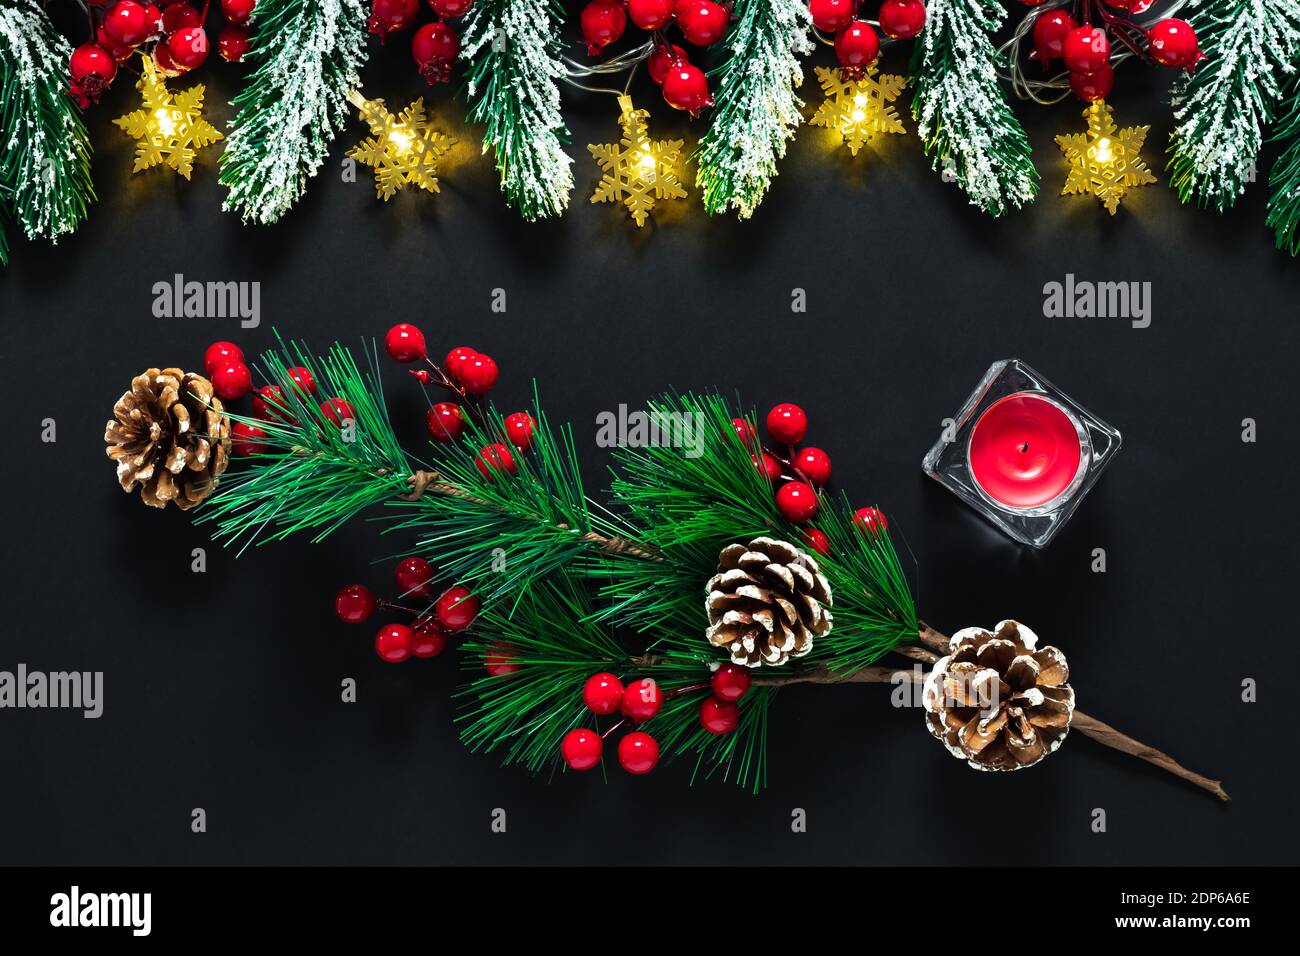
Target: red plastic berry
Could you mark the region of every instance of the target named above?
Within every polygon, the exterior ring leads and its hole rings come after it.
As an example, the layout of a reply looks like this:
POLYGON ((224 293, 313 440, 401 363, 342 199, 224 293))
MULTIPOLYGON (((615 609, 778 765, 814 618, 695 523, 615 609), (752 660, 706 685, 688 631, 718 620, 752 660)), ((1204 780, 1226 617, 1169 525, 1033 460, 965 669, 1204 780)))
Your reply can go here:
POLYGON ((884 514, 874 507, 865 507, 857 510, 854 516, 854 522, 862 531, 870 535, 879 535, 885 533, 888 529, 888 522, 884 514))
POLYGON ((142 42, 150 36, 153 26, 149 21, 144 6, 131 0, 120 0, 107 11, 103 24, 106 34, 115 44, 123 46, 134 46, 142 42))
POLYGON ((1081 26, 1072 30, 1066 35, 1062 49, 1062 58, 1067 68, 1073 72, 1093 73, 1099 71, 1109 63, 1110 53, 1110 42, 1106 33, 1102 28, 1093 26, 1081 26))
POLYGON ((288 369, 286 373, 291 381, 296 387, 300 394, 316 394, 316 383, 310 370, 301 366, 288 369))
POLYGON ((218 50, 221 57, 228 62, 240 63, 251 47, 251 32, 246 27, 231 25, 227 25, 220 30, 217 40, 218 50))
POLYGON ((795 445, 802 441, 807 431, 807 416, 801 407, 790 403, 781 403, 770 409, 766 419, 766 427, 773 440, 782 445, 795 445))
POLYGON ((580 24, 584 40, 586 41, 589 55, 594 56, 600 54, 603 48, 618 40, 623 34, 626 24, 626 16, 622 5, 611 0, 592 0, 581 11, 580 24))
POLYGON ((439 16, 445 18, 455 18, 463 16, 471 10, 473 5, 473 0, 429 0, 430 8, 439 16))
POLYGON ((167 41, 167 48, 173 62, 183 70, 191 70, 205 63, 209 50, 209 42, 205 29, 196 26, 182 29, 171 35, 167 41))
POLYGON ((116 73, 117 60, 111 51, 98 44, 88 43, 75 48, 70 59, 70 71, 71 81, 68 92, 83 110, 98 102, 104 90, 108 87, 116 73))
POLYGON ((531 449, 533 440, 534 420, 527 412, 517 412, 505 417, 504 426, 508 441, 521 452, 526 452, 531 449))
POLYGON ((825 485, 830 479, 832 472, 832 464, 829 455, 821 449, 810 446, 799 451, 794 465, 807 477, 812 484, 819 487, 825 485))
MULTIPOLYGON (((101 24, 96 31, 95 43, 107 52, 114 60, 116 64, 120 64, 131 58, 134 54, 134 48, 130 46, 119 44, 111 37, 101 24)), ((165 49, 165 45, 159 44, 156 49, 165 49)))
POLYGON ((566 733, 561 744, 561 756, 569 768, 576 771, 588 770, 599 764, 603 751, 603 740, 595 731, 585 728, 576 728, 566 733))
POLYGON ((440 442, 451 442, 459 439, 466 427, 466 421, 459 406, 450 402, 440 402, 433 405, 426 413, 426 429, 432 440, 440 442))
POLYGON ((237 26, 246 26, 256 5, 256 0, 221 0, 222 13, 229 22, 237 26))
POLYGON ((497 641, 484 656, 485 669, 490 676, 501 676, 519 671, 522 667, 517 658, 515 650, 512 646, 497 641))
POLYGON ((203 361, 206 372, 210 376, 220 367, 226 364, 236 362, 242 363, 245 359, 242 351, 237 345, 226 341, 213 342, 206 350, 203 361))
POLYGON ((853 21, 857 5, 856 0, 810 0, 809 9, 813 23, 819 30, 829 33, 837 33, 853 21))
POLYGON ((319 406, 319 410, 324 418, 341 427, 344 421, 351 420, 355 422, 355 411, 349 402, 341 398, 335 397, 322 402, 319 406))
POLYGON ((241 361, 227 361, 215 369, 211 378, 214 389, 220 398, 227 401, 239 399, 250 392, 252 388, 252 380, 249 368, 241 361))
POLYGON ((161 16, 161 24, 163 32, 169 36, 185 28, 200 26, 202 21, 196 8, 190 2, 179 2, 170 4, 161 16))
POLYGON ((854 20, 837 34, 834 45, 836 56, 844 72, 851 77, 860 77, 871 63, 876 60, 879 52, 879 39, 874 29, 868 22, 854 20))
POLYGON ((1070 88, 1080 100, 1087 102, 1103 99, 1109 94, 1113 86, 1114 76, 1113 69, 1108 63, 1104 68, 1094 73, 1070 73, 1070 88))
POLYGON ((803 529, 802 536, 805 544, 814 551, 823 556, 829 556, 831 552, 829 539, 823 531, 815 528, 803 529))
POLYGON ((395 569, 395 579, 399 594, 404 596, 408 595, 429 596, 428 584, 433 580, 434 572, 428 561, 418 556, 408 556, 399 561, 395 569))
POLYGON ((413 634, 413 641, 411 651, 413 656, 424 659, 431 658, 439 655, 445 648, 448 640, 445 633, 435 619, 426 615, 416 620, 412 626, 413 634))
POLYGON ((674 0, 627 0, 627 8, 628 16, 637 27, 643 30, 650 31, 659 30, 667 26, 672 21, 674 10, 674 0))
POLYGON ((799 481, 791 481, 783 485, 776 494, 776 506, 783 517, 791 523, 800 524, 810 521, 817 511, 818 501, 815 491, 810 485, 799 481))
POLYGON ((465 363, 478 354, 475 350, 467 346, 461 346, 452 349, 447 355, 444 361, 443 370, 451 380, 457 384, 461 384, 461 372, 465 363))
POLYGON ((350 584, 340 589, 335 596, 335 614, 341 621, 351 624, 363 623, 370 618, 377 606, 377 602, 372 592, 362 584, 350 584))
POLYGON ((402 624, 393 623, 386 625, 380 629, 376 635, 374 645, 376 651, 380 658, 387 662, 398 663, 405 661, 410 657, 415 634, 410 627, 402 624))
POLYGON ((259 427, 245 422, 237 422, 232 427, 231 431, 232 449, 235 455, 244 457, 265 452, 269 447, 264 441, 267 436, 266 431, 259 427))
POLYGON ((454 632, 462 630, 470 626, 480 609, 480 600, 463 587, 454 586, 443 593, 436 602, 435 611, 439 622, 446 630, 454 632))
POLYGON ((878 15, 881 30, 888 36, 895 39, 908 39, 919 35, 924 27, 926 16, 926 10, 922 0, 883 0, 878 15))
POLYGON ((280 387, 276 385, 266 385, 255 391, 252 405, 254 416, 267 421, 274 421, 286 419, 286 400, 280 387))
POLYGON ((472 395, 480 397, 487 394, 496 384, 498 377, 498 369, 494 360, 488 355, 477 353, 460 364, 459 379, 464 388, 472 395))
POLYGON ((1175 18, 1167 18, 1156 23, 1148 33, 1149 47, 1152 57, 1159 63, 1168 67, 1185 69, 1193 66, 1204 56, 1199 49, 1197 37, 1190 24, 1183 20, 1175 18))
POLYGON ((388 33, 406 29, 412 25, 419 12, 418 0, 372 0, 371 12, 367 20, 367 28, 370 33, 378 35, 383 41, 388 33))
POLYGON ((653 82, 661 87, 668 72, 674 65, 688 63, 686 52, 682 47, 675 45, 657 45, 653 50, 647 60, 647 70, 653 82))
POLYGON ((388 353, 395 361, 406 364, 424 358, 427 354, 424 335, 416 326, 406 323, 400 323, 390 328, 385 337, 385 346, 388 353))
POLYGON ((673 108, 689 112, 693 117, 698 115, 701 110, 713 106, 714 102, 709 92, 707 77, 699 68, 687 62, 673 64, 666 73, 661 84, 665 101, 673 108))
POLYGON ((736 434, 745 445, 751 446, 757 443, 757 438, 756 431, 752 423, 748 419, 738 417, 732 419, 732 426, 736 434))
POLYGON ((609 715, 619 710, 624 696, 624 686, 616 675, 606 672, 602 672, 593 675, 586 680, 583 687, 583 700, 588 709, 598 715, 609 715))
POLYGON ((650 772, 656 766, 660 755, 659 746, 653 737, 646 733, 638 731, 626 735, 620 739, 617 751, 620 764, 624 770, 635 775, 642 775, 650 772))
MULTIPOLYGON (((707 47, 719 41, 725 34, 729 24, 729 14, 726 8, 712 0, 677 0, 675 11, 676 22, 686 40, 696 46, 707 47)), ((830 2, 843 2, 843 0, 830 0, 830 2)))
POLYGON ((739 718, 739 709, 735 702, 721 700, 713 695, 703 700, 699 708, 699 720, 702 727, 708 732, 716 735, 720 735, 732 732, 736 728, 739 718))
POLYGON ((663 704, 663 695, 656 682, 651 678, 642 678, 629 683, 625 688, 621 703, 621 712, 636 723, 643 723, 658 714, 663 704))
POLYGON ((1035 18, 1032 34, 1037 59, 1045 61, 1061 57, 1066 37, 1078 27, 1070 15, 1059 10, 1050 10, 1035 18))
MULTIPOLYGON (((151 3, 143 3, 142 6, 145 12, 145 17, 148 30, 148 37, 154 37, 161 33, 161 11, 158 5, 151 3)), ((161 0, 164 4, 167 0, 161 0)))
POLYGON ((518 467, 509 448, 501 443, 495 443, 480 449, 475 461, 476 466, 483 477, 492 480, 492 472, 499 472, 503 471, 511 475, 517 475, 518 467))
POLYGON ((780 478, 782 474, 782 467, 780 461, 769 453, 763 451, 761 461, 756 455, 750 455, 755 465, 765 476, 769 482, 774 482, 780 478))
POLYGON ((411 52, 421 75, 429 84, 447 82, 451 79, 452 67, 459 54, 460 42, 458 35, 446 24, 439 20, 422 26, 415 32, 412 39, 411 52))
MULTIPOLYGON (((166 43, 156 43, 153 49, 153 58, 155 66, 164 77, 177 77, 186 71, 174 63, 166 43)), ((126 58, 133 54, 133 50, 126 58)))
POLYGON ((720 666, 711 679, 711 687, 715 696, 722 701, 739 701, 748 691, 752 682, 752 676, 748 668, 734 664, 728 663, 720 666))

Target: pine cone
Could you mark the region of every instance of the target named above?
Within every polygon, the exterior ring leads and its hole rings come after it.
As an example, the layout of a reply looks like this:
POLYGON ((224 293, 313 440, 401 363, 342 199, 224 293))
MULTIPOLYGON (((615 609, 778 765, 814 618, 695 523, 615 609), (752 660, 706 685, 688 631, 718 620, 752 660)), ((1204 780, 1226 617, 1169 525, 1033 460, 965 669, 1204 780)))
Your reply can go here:
POLYGON ((114 419, 106 423, 107 456, 117 461, 117 476, 124 491, 130 493, 139 483, 144 504, 163 509, 170 500, 185 511, 199 504, 211 494, 228 463, 230 425, 208 379, 175 368, 162 370, 152 368, 133 379, 131 389, 120 398, 114 408, 114 419))
POLYGON ((733 662, 751 667, 783 665, 790 657, 802 657, 812 649, 814 636, 828 634, 832 625, 830 586, 812 557, 790 543, 760 536, 747 544, 729 544, 720 554, 718 572, 708 583, 706 605, 711 623, 706 635, 711 645, 728 648, 733 662))
POLYGON ((1001 621, 992 633, 980 628, 965 628, 950 637, 950 654, 937 661, 924 686, 923 699, 927 724, 934 737, 940 738, 954 756, 967 760, 971 768, 1004 772, 1031 766, 1057 750, 1068 732, 1074 708, 1074 692, 1068 684, 1069 672, 1065 656, 1052 645, 1036 650, 1038 638, 1031 629, 1014 621, 1001 621))

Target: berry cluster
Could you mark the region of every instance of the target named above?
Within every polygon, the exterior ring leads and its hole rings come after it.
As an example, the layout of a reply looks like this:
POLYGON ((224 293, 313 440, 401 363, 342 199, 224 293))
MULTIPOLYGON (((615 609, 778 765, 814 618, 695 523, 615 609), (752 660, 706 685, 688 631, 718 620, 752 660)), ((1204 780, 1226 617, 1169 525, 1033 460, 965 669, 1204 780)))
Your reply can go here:
MULTIPOLYGON (((786 520, 803 526, 814 518, 820 506, 818 491, 830 480, 832 469, 831 457, 819 447, 796 448, 806 435, 809 420, 803 408, 791 403, 781 403, 771 409, 766 418, 766 428, 776 447, 784 448, 784 455, 760 445, 754 424, 745 418, 733 418, 732 425, 739 439, 752 450, 751 461, 776 487, 775 498, 777 509, 786 520)), ((884 514, 872 507, 864 507, 855 512, 855 522, 862 531, 869 534, 882 534, 889 528, 884 514)), ((801 532, 806 545, 825 557, 830 553, 829 538, 817 528, 806 528, 801 532)))
MULTIPOLYGON (((412 37, 411 52, 421 76, 430 84, 447 82, 451 79, 452 67, 460 51, 460 36, 446 21, 462 17, 470 11, 474 0, 427 0, 437 19, 419 26, 412 37)), ((368 30, 384 42, 389 34, 407 29, 414 25, 419 16, 420 0, 372 0, 371 11, 367 21, 368 30)))
MULTIPOLYGON (((177 76, 201 66, 208 57, 209 41, 204 25, 208 12, 207 1, 200 12, 189 0, 159 0, 155 3, 132 0, 90 0, 89 11, 95 39, 76 47, 71 56, 69 93, 84 110, 97 101, 115 78, 118 65, 130 59, 137 51, 152 58, 157 69, 165 76, 177 76)), ((219 53, 228 61, 239 62, 248 51, 250 35, 247 26, 255 8, 256 0, 221 0, 221 10, 227 21, 217 37, 219 53)))
MULTIPOLYGON (((1061 59, 1070 74, 1070 88, 1079 99, 1089 102, 1105 98, 1113 88, 1112 38, 1140 58, 1171 68, 1190 70, 1203 58, 1194 30, 1186 21, 1174 18, 1163 19, 1146 31, 1129 18, 1145 12, 1154 0, 1105 0, 1094 8, 1102 25, 1094 26, 1091 22, 1092 6, 1090 0, 1082 0, 1083 8, 1078 21, 1062 9, 1049 10, 1035 18, 1032 31, 1034 49, 1029 56, 1047 66, 1053 59, 1061 59)), ((1022 0, 1026 5, 1036 6, 1045 0, 1022 0)))
MULTIPOLYGON (((820 31, 834 35, 834 48, 841 67, 841 77, 846 80, 860 79, 879 53, 880 44, 878 36, 870 23, 857 18, 860 0, 809 0, 809 10, 814 26, 820 31)), ((909 39, 919 35, 925 25, 926 11, 923 0, 883 0, 878 10, 878 21, 881 31, 893 39, 909 39)))
POLYGON ((365 623, 378 608, 403 611, 413 616, 412 624, 388 623, 379 628, 374 640, 375 651, 382 660, 391 663, 400 663, 412 657, 427 658, 438 656, 446 647, 449 635, 463 630, 471 624, 479 611, 479 600, 466 589, 458 586, 447 589, 434 600, 431 589, 434 573, 429 563, 418 555, 400 559, 395 570, 396 585, 401 597, 418 596, 432 601, 431 608, 422 611, 378 599, 370 589, 361 584, 348 584, 337 592, 334 603, 335 613, 341 621, 351 624, 365 623))

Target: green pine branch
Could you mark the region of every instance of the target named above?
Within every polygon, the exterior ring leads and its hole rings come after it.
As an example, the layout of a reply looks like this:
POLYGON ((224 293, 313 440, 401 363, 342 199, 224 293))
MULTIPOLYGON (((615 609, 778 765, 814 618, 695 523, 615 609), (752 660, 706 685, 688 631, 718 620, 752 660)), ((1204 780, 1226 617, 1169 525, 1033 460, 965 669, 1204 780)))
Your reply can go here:
POLYGON ((332 141, 349 116, 348 94, 357 88, 366 49, 365 34, 366 7, 361 0, 259 0, 254 16, 255 31, 246 61, 254 65, 245 87, 231 103, 238 108, 221 162, 220 181, 230 189, 222 208, 237 211, 245 222, 274 223, 292 208, 325 161, 332 141))
POLYGON ((1266 224, 1275 231, 1277 248, 1288 252, 1293 256, 1300 254, 1300 79, 1293 83, 1283 113, 1278 120, 1271 140, 1286 145, 1274 164, 1269 177, 1270 194, 1266 224))

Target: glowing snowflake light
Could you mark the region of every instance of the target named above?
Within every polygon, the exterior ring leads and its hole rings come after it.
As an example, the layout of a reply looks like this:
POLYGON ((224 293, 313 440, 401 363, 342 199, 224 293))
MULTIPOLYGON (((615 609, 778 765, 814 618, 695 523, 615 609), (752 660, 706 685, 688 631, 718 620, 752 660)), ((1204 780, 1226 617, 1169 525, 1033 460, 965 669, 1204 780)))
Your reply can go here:
POLYGON ((455 140, 431 129, 421 97, 412 103, 396 117, 387 110, 382 99, 367 100, 357 94, 348 97, 369 127, 372 135, 347 152, 346 156, 374 169, 377 196, 385 201, 408 185, 414 185, 427 191, 436 192, 440 189, 437 176, 438 164, 455 140))
POLYGON ((133 174, 163 163, 186 178, 190 178, 197 150, 223 138, 222 134, 201 116, 204 86, 199 84, 173 96, 158 73, 151 57, 142 57, 143 71, 137 85, 143 97, 143 107, 112 121, 138 142, 133 174))
POLYGON ((842 78, 838 69, 830 69, 818 66, 815 71, 826 98, 819 106, 809 124, 839 131, 853 156, 880 133, 904 133, 905 129, 893 103, 901 92, 906 82, 904 77, 890 74, 878 74, 874 61, 863 78, 846 80, 842 78))
POLYGON ((1056 136, 1056 140, 1070 166, 1068 176, 1061 195, 1089 193, 1097 197, 1112 216, 1130 188, 1155 183, 1157 179, 1140 157, 1140 151, 1150 126, 1131 127, 1119 130, 1114 123, 1111 108, 1099 99, 1091 103, 1082 115, 1088 120, 1088 130, 1083 133, 1056 136))
POLYGON ((684 144, 682 140, 652 141, 648 139, 646 122, 648 111, 635 109, 629 96, 619 96, 620 117, 619 122, 623 135, 619 144, 588 145, 588 149, 604 174, 591 197, 591 202, 622 202, 637 225, 641 228, 658 200, 684 198, 687 194, 681 183, 682 172, 680 156, 684 144))

